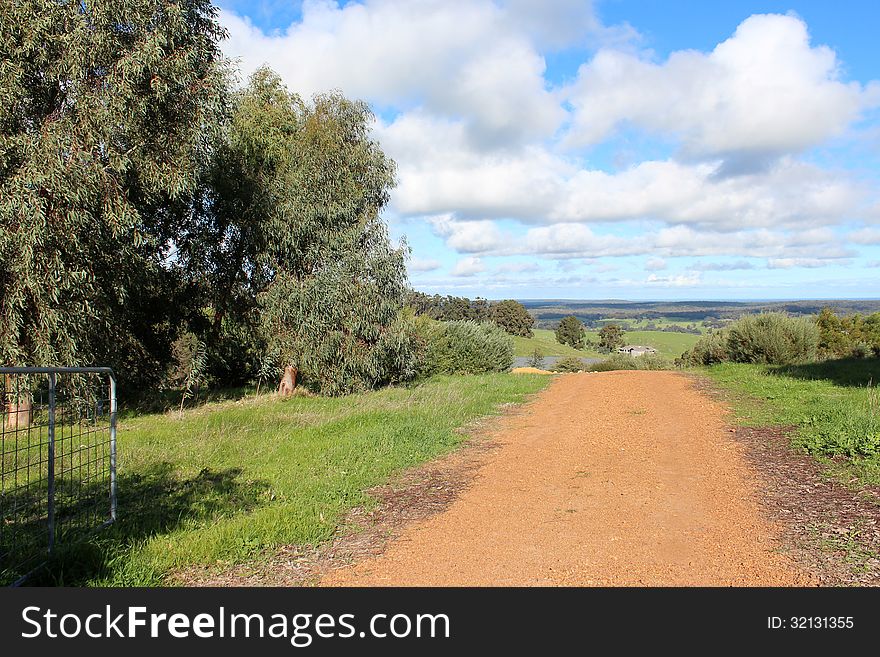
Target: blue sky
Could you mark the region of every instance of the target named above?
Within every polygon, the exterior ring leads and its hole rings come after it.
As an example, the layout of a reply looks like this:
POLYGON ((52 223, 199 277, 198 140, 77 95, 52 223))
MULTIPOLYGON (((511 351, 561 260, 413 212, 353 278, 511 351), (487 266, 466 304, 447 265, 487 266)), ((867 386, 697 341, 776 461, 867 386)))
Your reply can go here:
POLYGON ((269 64, 303 97, 332 88, 369 102, 377 116, 373 135, 398 164, 399 181, 385 215, 395 238, 405 238, 413 251, 409 269, 412 286, 423 291, 493 298, 735 299, 880 297, 880 77, 876 27, 880 22, 880 2, 737 2, 598 0, 502 0, 332 1, 220 0, 221 19, 231 35, 224 45, 226 55, 239 59, 243 80, 259 65, 269 64))

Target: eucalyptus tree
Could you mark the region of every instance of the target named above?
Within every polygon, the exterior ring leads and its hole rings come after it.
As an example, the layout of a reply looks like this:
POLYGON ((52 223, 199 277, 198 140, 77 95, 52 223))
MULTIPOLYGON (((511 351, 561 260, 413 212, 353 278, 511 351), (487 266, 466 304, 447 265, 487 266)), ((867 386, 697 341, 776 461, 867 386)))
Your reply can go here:
POLYGON ((158 362, 172 332, 167 313, 180 280, 163 262, 189 214, 188 198, 195 189, 199 165, 208 150, 210 130, 222 108, 227 74, 217 43, 225 36, 210 0, 18 0, 0 3, 0 329, 0 359, 6 364, 123 364, 126 370, 158 362))
POLYGON ((274 216, 270 258, 275 277, 259 297, 263 327, 270 346, 280 351, 283 366, 298 369, 324 393, 335 394, 360 390, 413 374, 411 336, 402 313, 406 292, 405 248, 390 243, 387 228, 380 216, 395 181, 395 165, 369 136, 372 115, 366 104, 345 99, 340 94, 318 95, 305 110, 299 138, 294 141, 289 164, 283 171, 284 189, 288 191, 274 216))
POLYGON ((405 246, 392 244, 380 213, 387 203, 395 178, 395 166, 369 134, 373 116, 366 104, 346 99, 338 93, 320 95, 308 102, 288 91, 278 76, 265 67, 257 71, 235 99, 232 115, 217 151, 198 229, 181 238, 181 258, 210 284, 214 330, 220 331, 224 322, 257 326, 262 342, 259 348, 279 371, 286 370, 281 391, 291 391, 298 373, 323 393, 336 394, 359 390, 412 375, 414 339, 402 310, 406 293, 405 246))

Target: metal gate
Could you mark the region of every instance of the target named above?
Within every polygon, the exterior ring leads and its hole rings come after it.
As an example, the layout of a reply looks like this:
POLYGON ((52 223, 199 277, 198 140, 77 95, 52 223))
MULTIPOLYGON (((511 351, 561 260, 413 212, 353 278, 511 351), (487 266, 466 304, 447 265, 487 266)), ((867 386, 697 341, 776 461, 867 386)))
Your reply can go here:
POLYGON ((60 549, 74 544, 116 519, 116 382, 112 369, 105 367, 68 368, 62 367, 1 367, 0 372, 0 445, 2 449, 2 467, 0 471, 0 585, 20 584, 60 549))

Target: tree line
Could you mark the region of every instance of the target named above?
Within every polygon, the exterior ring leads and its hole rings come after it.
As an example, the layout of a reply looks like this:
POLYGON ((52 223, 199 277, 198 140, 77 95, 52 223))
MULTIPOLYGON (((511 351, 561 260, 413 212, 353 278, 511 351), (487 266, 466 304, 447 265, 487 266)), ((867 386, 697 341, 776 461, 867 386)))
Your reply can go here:
POLYGON ((494 322, 512 336, 533 337, 534 318, 522 304, 514 300, 490 301, 479 297, 472 300, 466 297, 459 297, 448 295, 430 295, 417 291, 411 291, 407 298, 407 304, 412 307, 417 315, 440 321, 459 321, 494 322))

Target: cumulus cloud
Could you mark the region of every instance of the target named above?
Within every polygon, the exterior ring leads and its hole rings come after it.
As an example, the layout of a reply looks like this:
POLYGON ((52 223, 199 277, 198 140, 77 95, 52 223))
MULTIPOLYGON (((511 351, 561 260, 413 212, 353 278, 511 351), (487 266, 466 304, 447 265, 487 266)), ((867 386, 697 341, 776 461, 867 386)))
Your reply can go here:
POLYGON ((442 116, 464 117, 470 138, 481 145, 491 146, 551 135, 566 117, 559 101, 544 83, 545 61, 526 32, 511 19, 503 8, 488 0, 470 2, 369 0, 363 3, 339 4, 327 1, 305 1, 301 19, 279 33, 267 34, 233 11, 222 11, 221 20, 231 35, 223 47, 228 55, 239 58, 246 75, 267 62, 282 75, 290 88, 306 96, 331 89, 383 106, 420 106, 442 116))
POLYGON ((426 259, 414 258, 408 263, 407 267, 409 271, 420 272, 424 272, 435 271, 441 267, 441 263, 439 261, 431 259, 426 259))
POLYGON ((665 62, 655 63, 639 55, 605 49, 580 68, 577 79, 570 89, 570 99, 576 110, 568 138, 572 144, 593 144, 602 141, 624 122, 680 141, 686 152, 696 156, 744 154, 761 161, 768 156, 799 152, 843 132, 867 108, 877 105, 879 88, 840 80, 840 64, 834 51, 825 46, 812 46, 806 24, 793 15, 753 15, 740 24, 733 36, 708 53, 689 50, 673 52, 665 62))
POLYGON ((866 228, 852 232, 848 236, 849 240, 855 243, 869 245, 880 244, 880 229, 876 228, 866 228))
MULTIPOLYGON (((226 9, 220 15, 231 36, 223 46, 227 55, 240 59, 245 76, 266 62, 281 74, 289 88, 305 96, 332 89, 369 101, 379 114, 372 134, 397 163, 399 183, 392 193, 391 214, 407 222, 426 222, 435 236, 461 257, 452 268, 454 285, 468 285, 467 277, 527 280, 534 262, 485 267, 483 256, 523 256, 556 260, 565 268, 580 267, 586 258, 646 257, 646 271, 661 271, 660 261, 677 257, 763 258, 773 268, 809 268, 856 256, 851 245, 880 245, 880 205, 876 191, 853 174, 808 161, 802 153, 844 134, 880 104, 880 83, 847 81, 835 51, 811 41, 807 25, 795 15, 753 15, 741 23, 730 37, 709 51, 678 51, 661 60, 638 48, 639 36, 629 25, 604 25, 590 2, 579 0, 421 0, 305 1, 299 19, 274 33, 261 30, 244 16, 226 9), (613 166, 599 167, 584 146, 607 144, 624 131, 635 130, 673 155, 649 158, 635 151, 613 166), (570 83, 554 84, 547 70, 548 54, 568 49, 570 53, 592 52, 570 83), (498 220, 521 222, 519 230, 509 231, 498 220), (857 223, 867 226, 844 234, 838 227, 857 223)), ((696 262, 683 277, 653 275, 652 285, 683 285, 703 272, 755 269, 753 262, 696 262)), ((410 272, 436 272, 441 262, 428 258, 410 261, 410 272)), ((637 271, 628 278, 608 279, 602 285, 646 284, 637 271)), ((593 263, 593 273, 611 271, 616 265, 593 263)))
POLYGON ((501 273, 522 273, 539 271, 542 268, 537 263, 531 262, 524 263, 520 262, 518 263, 505 263, 498 266, 495 271, 501 273))
POLYGON ((458 260, 450 272, 452 276, 461 277, 469 277, 486 271, 486 267, 479 257, 467 257, 462 259, 458 260))
POLYGON ((744 260, 740 260, 732 262, 697 262, 689 268, 695 271, 725 271, 748 270, 755 269, 755 266, 752 262, 744 260))
POLYGON ((376 128, 379 142, 400 163, 400 183, 393 196, 394 208, 403 215, 416 216, 446 213, 465 219, 511 218, 530 223, 579 222, 605 222, 651 219, 677 223, 710 224, 726 229, 754 226, 819 225, 837 222, 841 216, 857 214, 868 197, 864 188, 837 172, 831 172, 787 156, 779 160, 767 171, 732 177, 718 176, 722 162, 685 163, 674 160, 646 160, 617 173, 587 168, 538 144, 503 153, 486 153, 469 147, 462 124, 411 112, 376 128))
POLYGON ((447 245, 458 251, 496 256, 533 255, 562 260, 623 256, 650 256, 655 259, 674 257, 736 256, 746 253, 753 257, 771 258, 782 261, 788 259, 796 266, 809 266, 810 259, 832 260, 852 257, 856 253, 850 248, 836 242, 833 230, 826 228, 803 230, 775 230, 763 229, 722 232, 704 231, 682 225, 643 231, 633 236, 598 233, 585 224, 563 223, 531 228, 521 236, 503 231, 492 221, 460 221, 447 216, 440 223, 447 245))

